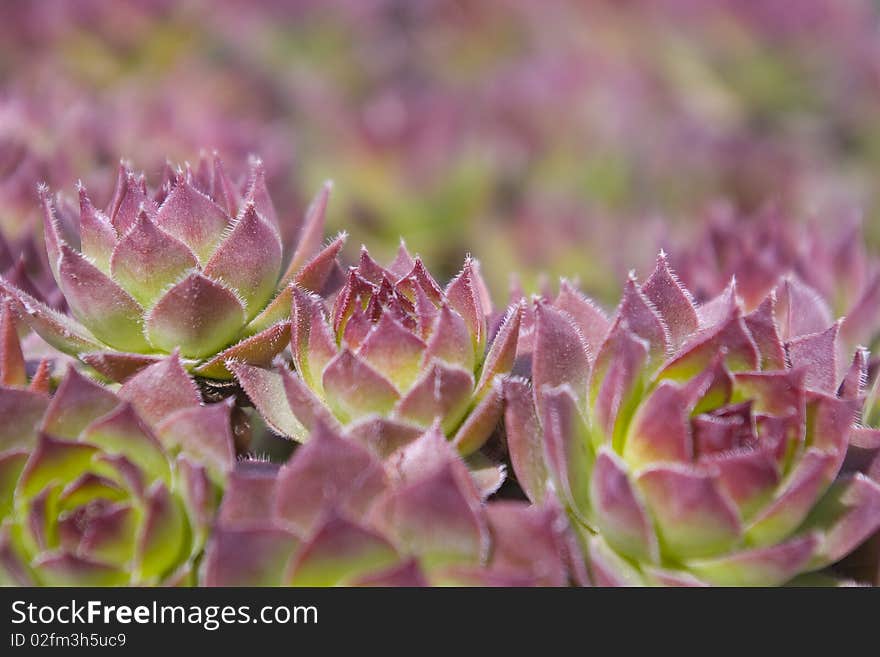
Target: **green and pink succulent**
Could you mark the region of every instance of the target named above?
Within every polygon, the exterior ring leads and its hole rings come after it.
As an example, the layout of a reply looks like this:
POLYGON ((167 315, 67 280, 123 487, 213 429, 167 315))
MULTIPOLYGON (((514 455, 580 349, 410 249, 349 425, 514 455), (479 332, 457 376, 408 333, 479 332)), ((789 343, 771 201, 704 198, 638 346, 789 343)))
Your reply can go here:
POLYGON ((826 325, 815 296, 795 294, 786 280, 751 312, 744 312, 733 284, 712 300, 697 306, 661 257, 652 275, 640 284, 631 276, 616 312, 610 317, 566 283, 555 300, 537 300, 525 339, 531 350, 531 383, 516 378, 507 382, 506 428, 513 468, 525 492, 538 504, 553 491, 563 502, 582 537, 585 559, 592 581, 599 585, 781 585, 841 560, 880 526, 880 484, 863 473, 843 470, 867 378, 867 357, 861 350, 848 370, 839 358, 838 323, 826 325))
POLYGON ((228 360, 268 365, 289 340, 289 315, 293 284, 319 293, 332 278, 344 235, 322 248, 324 215, 330 187, 325 185, 306 215, 294 253, 285 255, 277 215, 265 185, 262 163, 255 159, 243 188, 231 182, 218 158, 204 159, 196 170, 167 168, 159 190, 149 192, 144 177, 121 165, 115 192, 105 211, 96 208, 83 186, 79 188, 80 214, 76 235, 65 235, 56 212, 56 202, 44 186, 40 190, 49 265, 70 310, 70 317, 56 312, 8 280, 0 280, 0 289, 14 299, 29 326, 57 349, 77 357, 108 378, 119 381, 178 349, 187 370, 208 379, 229 379, 228 360))
POLYGON ((4 383, 0 388, 0 405, 4 419, 0 431, 0 582, 9 585, 103 586, 110 585, 187 585, 195 582, 195 568, 212 525, 219 498, 235 459, 228 402, 203 406, 198 391, 175 354, 143 369, 115 393, 70 368, 53 396, 41 390, 4 383))
POLYGON ((354 439, 317 422, 307 441, 283 466, 262 462, 241 462, 233 473, 202 566, 200 583, 209 586, 423 586, 430 585, 563 586, 569 584, 568 558, 571 541, 556 505, 532 506, 524 502, 502 501, 483 504, 469 472, 436 424, 391 459, 384 462, 354 439))
POLYGON ((491 304, 475 260, 467 259, 461 272, 442 289, 418 259, 413 259, 402 245, 396 260, 386 268, 379 265, 362 249, 359 265, 350 269, 347 280, 330 307, 323 299, 296 286, 293 290, 291 344, 294 372, 282 364, 273 371, 233 361, 228 365, 263 416, 281 434, 302 441, 319 421, 373 444, 382 453, 388 453, 417 437, 438 420, 442 431, 463 455, 471 454, 483 445, 495 429, 502 415, 501 381, 513 368, 522 307, 515 305, 507 310, 492 336, 490 330, 491 304))

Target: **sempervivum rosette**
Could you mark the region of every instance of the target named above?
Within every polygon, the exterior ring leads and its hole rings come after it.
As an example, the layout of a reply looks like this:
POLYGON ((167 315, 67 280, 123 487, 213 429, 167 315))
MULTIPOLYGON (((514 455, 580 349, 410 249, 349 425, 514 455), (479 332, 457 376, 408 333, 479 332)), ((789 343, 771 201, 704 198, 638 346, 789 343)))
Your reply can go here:
POLYGON ((283 254, 277 216, 265 186, 262 164, 254 160, 243 193, 225 174, 219 159, 204 159, 196 171, 167 169, 164 183, 156 193, 149 193, 143 177, 122 166, 114 195, 105 213, 97 210, 81 186, 78 235, 65 236, 59 224, 53 198, 42 188, 46 248, 52 270, 73 317, 58 314, 9 282, 0 281, 4 291, 18 301, 21 313, 34 330, 57 349, 75 355, 109 378, 120 380, 177 349, 188 370, 207 378, 228 379, 227 358, 267 365, 288 341, 291 283, 319 292, 335 269, 335 256, 342 244, 341 237, 320 251, 328 189, 324 188, 307 214, 299 243, 282 275, 283 254))
POLYGON ((402 245, 397 258, 386 270, 362 251, 359 266, 352 268, 331 309, 317 296, 295 288, 293 295, 291 343, 295 373, 282 366, 276 372, 233 362, 229 365, 255 405, 278 432, 302 441, 318 419, 333 427, 346 426, 351 435, 374 444, 382 452, 389 452, 419 435, 436 421, 462 454, 472 453, 483 445, 502 416, 502 400, 499 377, 509 372, 514 363, 521 308, 516 305, 507 311, 493 339, 488 339, 489 298, 475 262, 468 258, 462 270, 443 290, 423 266, 402 245))
POLYGON ((558 508, 548 505, 540 507, 521 502, 494 502, 483 505, 466 468, 436 425, 409 445, 394 459, 383 463, 366 447, 318 422, 309 439, 283 467, 261 461, 241 462, 232 474, 203 563, 200 583, 209 586, 357 586, 418 586, 437 584, 561 586, 568 582, 567 558, 570 541, 558 508))
POLYGON ((749 315, 742 312, 733 284, 719 297, 697 307, 661 258, 654 272, 641 286, 631 277, 615 315, 610 319, 567 284, 554 302, 537 301, 532 336, 532 390, 522 380, 509 381, 506 425, 514 470, 531 499, 540 502, 550 481, 583 535, 587 564, 593 581, 600 584, 778 585, 840 560, 880 525, 880 486, 862 474, 840 475, 863 382, 863 355, 844 378, 839 372, 836 341, 839 324, 817 330, 806 321, 817 316, 810 297, 788 296, 784 308, 773 293, 749 315), (783 342, 777 324, 794 316, 798 328, 783 342))
POLYGON ((7 385, 0 387, 0 404, 4 420, 0 428, 0 583, 17 585, 164 585, 193 583, 195 563, 202 551, 226 474, 235 462, 229 404, 202 405, 198 391, 175 355, 143 369, 115 393, 70 368, 54 395, 7 385))

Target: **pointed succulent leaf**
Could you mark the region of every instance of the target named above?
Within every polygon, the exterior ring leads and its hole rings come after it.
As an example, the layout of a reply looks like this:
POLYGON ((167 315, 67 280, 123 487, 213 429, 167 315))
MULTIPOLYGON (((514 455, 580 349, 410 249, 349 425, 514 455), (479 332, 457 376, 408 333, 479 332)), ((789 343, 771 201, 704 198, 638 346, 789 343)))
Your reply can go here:
POLYGON ((632 332, 647 342, 652 363, 657 364, 662 363, 669 348, 670 341, 669 330, 662 316, 637 284, 633 276, 630 276, 625 286, 622 299, 617 311, 618 317, 625 322, 632 332))
POLYGON ((398 392, 388 379, 358 356, 353 353, 346 347, 328 364, 323 373, 322 380, 324 391, 335 416, 344 422, 372 413, 388 413, 394 406, 400 396, 398 392))
POLYGON ((488 528, 479 512, 480 502, 476 493, 461 485, 461 480, 456 474, 451 461, 433 473, 391 491, 381 503, 377 513, 382 523, 395 538, 403 552, 417 555, 428 568, 457 563, 479 563, 485 558, 488 545, 488 528))
POLYGON ((403 278, 411 272, 415 263, 406 246, 405 242, 402 237, 395 258, 388 267, 389 271, 398 277, 398 279, 403 278))
POLYGON ((216 403, 205 406, 184 406, 170 413, 156 425, 156 435, 165 450, 170 453, 183 452, 204 465, 215 483, 221 486, 227 473, 232 470, 235 460, 234 438, 232 430, 230 412, 231 406, 227 403, 216 403))
POLYGON ((509 573, 512 577, 525 573, 530 574, 534 579, 533 583, 540 586, 567 586, 568 574, 559 546, 561 538, 559 534, 559 509, 550 506, 538 507, 519 502, 503 501, 487 505, 487 518, 493 543, 493 550, 489 567, 495 573, 509 573))
MULTIPOLYGON (((306 263, 293 277, 292 282, 304 289, 318 293, 322 293, 333 278, 334 273, 338 271, 337 258, 347 238, 346 233, 341 233, 327 244, 319 253, 306 263)), ((286 283, 286 279, 281 282, 286 283)))
POLYGON ((822 538, 812 565, 817 569, 838 561, 851 552, 880 528, 880 484, 858 472, 855 475, 843 477, 835 482, 807 519, 800 531, 817 531, 822 538))
POLYGON ((333 414, 296 374, 291 372, 285 366, 279 366, 288 406, 303 425, 309 431, 313 430, 319 421, 333 428, 337 427, 339 423, 333 414))
POLYGON ((457 453, 454 446, 445 437, 437 421, 428 430, 422 433, 419 437, 403 447, 386 462, 386 467, 393 484, 398 485, 419 480, 438 470, 448 466, 452 467, 461 487, 471 496, 479 495, 482 500, 496 491, 504 481, 504 473, 503 466, 499 466, 477 452, 463 461, 457 453))
POLYGON ((585 521, 590 518, 589 474, 594 460, 586 424, 577 407, 575 398, 570 388, 565 386, 557 388, 545 388, 540 417, 543 431, 546 462, 560 500, 568 506, 572 512, 585 521))
POLYGON ((442 304, 434 319, 423 357, 423 361, 426 365, 433 359, 460 366, 468 370, 474 370, 475 356, 471 339, 467 326, 463 318, 446 304, 442 304))
POLYGON ((467 456, 475 452, 484 445, 500 422, 503 414, 504 400, 500 382, 497 382, 487 394, 486 393, 473 409, 469 411, 468 416, 456 431, 452 441, 462 456, 467 456))
POLYGON ((244 197, 245 204, 252 204, 271 226, 278 227, 278 216, 267 187, 265 167, 263 161, 255 157, 250 160, 247 186, 244 197))
POLYGON ((581 403, 587 393, 585 384, 590 368, 588 349, 575 325, 567 315, 545 303, 539 301, 535 307, 535 339, 532 363, 532 381, 539 399, 544 388, 568 384, 577 395, 576 399, 581 403))
POLYGON ((788 356, 793 367, 802 368, 805 373, 805 384, 809 389, 830 393, 836 392, 838 381, 837 352, 837 337, 840 324, 836 323, 820 333, 802 334, 792 339, 787 345, 788 356))
POLYGON ((832 323, 831 313, 827 305, 818 292, 798 279, 789 277, 781 282, 776 291, 776 309, 777 323, 780 328, 783 340, 789 341, 800 336, 821 332, 832 323))
POLYGON ((307 431, 288 404, 284 381, 281 374, 275 371, 230 360, 227 365, 251 401, 272 429, 282 435, 301 441, 305 438, 307 431))
POLYGON ((383 537, 372 530, 348 520, 334 512, 326 518, 318 530, 303 546, 291 563, 290 572, 285 576, 286 583, 295 586, 334 586, 347 584, 370 573, 387 569, 399 561, 399 557, 393 546, 383 537))
POLYGON ((589 380, 589 404, 591 411, 591 423, 599 437, 597 442, 608 441, 619 443, 633 408, 633 401, 642 386, 643 368, 648 358, 648 344, 630 331, 625 325, 617 322, 609 333, 596 358, 589 380))
POLYGON ((218 527, 227 528, 244 528, 267 527, 273 524, 272 513, 274 503, 279 466, 270 462, 241 460, 237 462, 234 469, 229 473, 226 483, 226 490, 218 514, 218 527))
POLYGON ((56 439, 41 433, 22 474, 18 482, 17 493, 27 499, 32 499, 47 488, 54 482, 61 480, 72 480, 85 473, 97 450, 94 446, 83 443, 78 443, 56 439))
POLYGON ((476 398, 480 399, 494 383, 495 377, 508 374, 514 367, 521 321, 524 310, 522 303, 509 308, 494 338, 482 368, 480 379, 477 385, 476 398))
POLYGON ((141 212, 131 230, 123 236, 113 250, 109 263, 109 271, 114 280, 118 283, 144 307, 151 306, 167 287, 179 280, 184 273, 196 267, 198 263, 195 256, 187 246, 159 228, 147 217, 146 213, 141 212))
POLYGON ((214 531, 205 556, 204 572, 201 581, 204 586, 280 586, 286 566, 299 545, 297 537, 281 529, 271 526, 250 528, 220 527, 214 531))
POLYGON ((333 186, 332 181, 326 181, 310 204, 306 212, 300 232, 297 248, 292 257, 287 269, 281 279, 284 284, 291 282, 296 274, 313 256, 319 252, 325 229, 325 221, 326 209, 333 186))
POLYGON ((60 283, 59 263, 62 255, 62 246, 66 246, 60 232, 55 205, 46 185, 39 185, 38 190, 42 210, 43 234, 50 268, 56 281, 60 283))
POLYGON ((0 427, 0 453, 15 449, 30 450, 36 439, 38 425, 46 410, 49 403, 47 396, 33 391, 19 388, 9 388, 0 386, 0 417, 4 417, 0 427))
POLYGON ((583 295, 569 282, 564 280, 560 286, 560 291, 553 305, 567 314, 573 319, 585 341, 591 354, 595 355, 598 351, 611 326, 610 321, 604 312, 592 301, 583 295))
POLYGON ((158 210, 155 220, 159 227, 188 246, 197 257, 200 263, 207 263, 226 230, 229 220, 225 212, 210 198, 198 190, 186 178, 178 178, 174 186, 158 210))
POLYGON ((542 447, 542 430, 534 407, 532 392, 527 382, 520 378, 511 378, 504 383, 505 412, 504 419, 510 460, 518 482, 530 500, 536 504, 540 504, 544 498, 547 483, 547 470, 542 447))
POLYGON ((142 177, 139 181, 133 171, 121 164, 119 171, 119 175, 113 199, 107 213, 118 235, 122 235, 128 232, 134 224, 140 211, 145 210, 149 216, 154 217, 156 212, 155 204, 148 198, 142 177))
POLYGON ((595 522, 605 538, 621 554, 643 561, 658 563, 660 558, 659 547, 650 516, 637 488, 632 484, 627 467, 622 460, 606 447, 601 447, 597 456, 590 484, 595 522))
POLYGON ((334 509, 354 518, 362 517, 375 499, 387 486, 382 464, 364 447, 337 434, 320 422, 311 433, 307 442, 279 472, 273 516, 299 536, 310 536, 327 510, 334 509))
POLYGON ((244 331, 244 335, 249 336, 262 332, 280 323, 289 322, 291 315, 291 307, 293 299, 293 285, 288 285, 279 291, 275 297, 268 303, 264 309, 245 326, 244 331))
POLYGON ((166 482, 170 482, 171 474, 166 456, 153 432, 137 414, 131 404, 123 403, 114 411, 88 425, 81 434, 81 440, 101 448, 103 452, 113 455, 122 455, 151 476, 166 482))
POLYGON ((101 344, 90 331, 75 320, 51 308, 9 282, 0 275, 0 291, 13 301, 17 313, 28 325, 33 330, 50 345, 65 353, 74 354, 101 349, 101 344))
POLYGON ((122 586, 128 581, 129 575, 123 570, 82 557, 77 556, 64 552, 50 552, 43 554, 36 559, 32 565, 35 570, 39 571, 43 583, 48 586, 109 586, 122 586))
POLYGON ((818 540, 816 536, 808 534, 766 547, 750 549, 711 559, 692 560, 687 566, 702 579, 712 584, 722 586, 771 586, 784 584, 804 569, 817 549, 818 540))
POLYGON ((455 430, 468 410, 474 383, 473 375, 464 369, 445 365, 436 361, 414 384, 396 405, 396 412, 401 418, 427 427, 436 419, 440 419, 444 432, 449 433, 455 430))
POLYGON ((245 310, 240 300, 231 290, 195 271, 169 289, 151 309, 146 316, 145 327, 146 336, 154 347, 169 352, 179 347, 181 354, 187 357, 198 358, 214 354, 234 341, 245 321, 245 310))
POLYGON ((406 391, 411 387, 420 373, 420 366, 427 347, 424 341, 399 323, 388 313, 383 313, 378 322, 375 323, 357 351, 357 356, 389 380, 398 391, 406 391))
POLYGON ((248 320, 256 315, 270 299, 276 287, 281 266, 282 252, 281 238, 276 229, 258 215, 253 204, 246 206, 242 215, 235 222, 217 249, 206 263, 203 273, 208 277, 222 282, 233 289, 244 302, 248 311, 248 320))
POLYGON ((19 338, 16 317, 13 302, 9 299, 0 299, 0 386, 27 386, 27 375, 24 356, 19 338))
POLYGON ((89 328, 94 335, 107 344, 120 350, 149 351, 149 346, 143 335, 142 320, 143 309, 132 296, 90 263, 81 255, 66 245, 62 245, 59 263, 59 285, 75 317, 89 328))
POLYGON ((67 371, 47 409, 40 426, 41 430, 53 436, 75 440, 90 423, 115 409, 119 401, 113 393, 71 367, 67 371))
POLYGON ((203 364, 195 368, 193 372, 201 377, 225 380, 233 376, 227 366, 228 361, 243 362, 262 367, 270 367, 275 357, 286 347, 290 340, 290 324, 286 322, 280 322, 260 332, 245 338, 224 350, 203 364))
POLYGON ((141 417, 152 423, 157 423, 176 410, 188 407, 198 407, 201 403, 201 397, 195 384, 183 367, 177 351, 170 356, 144 369, 125 382, 118 393, 119 397, 130 402, 141 417))
POLYGON ((452 280, 446 288, 445 295, 451 307, 459 313, 464 319, 470 332, 478 362, 482 360, 483 352, 486 342, 486 316, 481 297, 478 278, 473 261, 469 257, 458 276, 452 280))
POLYGON ((623 457, 636 469, 654 462, 675 462, 686 463, 692 460, 694 453, 694 448, 689 422, 690 411, 693 406, 693 400, 687 389, 673 382, 663 381, 642 403, 633 418, 623 448, 623 457))
POLYGON ((830 484, 834 474, 835 456, 810 448, 784 482, 777 495, 750 524, 747 530, 747 535, 751 543, 756 546, 768 546, 785 538, 801 524, 830 484))
POLYGON ((761 355, 739 312, 735 310, 733 314, 713 327, 697 334, 694 339, 685 344, 674 358, 667 362, 657 375, 657 379, 668 378, 679 380, 685 380, 694 376, 711 364, 719 351, 724 351, 726 367, 732 371, 744 371, 757 370, 760 365, 761 355))
POLYGON ((171 568, 181 560, 181 556, 187 548, 185 540, 187 528, 185 514, 178 501, 169 491, 165 484, 158 482, 147 492, 145 515, 138 540, 136 569, 141 580, 151 582, 167 574, 171 568))
POLYGON ((742 537, 742 528, 738 512, 732 502, 721 491, 712 477, 677 464, 673 465, 658 465, 645 469, 638 475, 637 484, 656 523, 663 552, 675 558, 684 559, 716 556, 730 549, 742 537))
POLYGON ((589 574, 593 585, 601 587, 632 587, 645 585, 644 577, 629 561, 625 559, 608 546, 601 536, 597 535, 587 539, 587 546, 586 550, 589 574))
POLYGON ((845 399, 857 399, 864 393, 868 380, 869 354, 867 350, 861 347, 856 349, 852 362, 837 391, 838 396, 845 399))
POLYGON ((761 369, 772 370, 784 369, 786 364, 784 346, 777 327, 775 316, 776 297, 771 293, 759 306, 744 318, 745 324, 752 336, 759 351, 761 359, 761 369))
POLYGON ((699 321, 691 296, 681 284, 670 268, 665 253, 661 252, 657 260, 656 266, 652 274, 641 287, 641 291, 659 313, 668 329, 672 348, 677 348, 692 334, 698 329, 699 321))
POLYGON ((737 506, 743 519, 750 519, 755 513, 769 502, 781 480, 781 474, 775 457, 767 450, 743 451, 733 448, 701 458, 701 463, 717 473, 717 480, 720 487, 737 506))
POLYGON ((381 283, 383 279, 391 279, 391 273, 383 267, 371 257, 365 245, 362 244, 357 268, 359 275, 371 283, 377 285, 381 283))
POLYGON ((321 377, 326 366, 338 354, 338 348, 327 321, 323 303, 320 298, 311 295, 294 286, 292 290, 293 299, 292 314, 291 349, 297 371, 310 387, 317 390, 322 390, 321 377))
POLYGON ((719 294, 700 305, 697 309, 701 329, 704 330, 714 328, 734 314, 740 306, 736 282, 736 278, 732 277, 723 291, 719 294))

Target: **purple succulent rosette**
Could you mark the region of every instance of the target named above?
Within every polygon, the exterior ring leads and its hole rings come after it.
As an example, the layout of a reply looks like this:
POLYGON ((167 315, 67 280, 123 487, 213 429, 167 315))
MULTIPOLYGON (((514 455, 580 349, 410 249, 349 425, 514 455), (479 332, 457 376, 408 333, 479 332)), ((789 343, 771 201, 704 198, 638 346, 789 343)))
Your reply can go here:
POLYGON ((194 582, 194 566, 205 544, 225 479, 235 460, 229 403, 203 405, 198 391, 176 354, 151 365, 130 379, 115 393, 70 368, 54 394, 10 384, 6 376, 0 390, 0 411, 5 419, 0 430, 0 583, 16 585, 109 586, 118 585, 186 585, 194 582))
POLYGON ((337 295, 331 310, 321 298, 297 287, 293 289, 291 344, 295 373, 282 365, 274 371, 232 361, 228 365, 258 409, 276 432, 302 441, 319 421, 338 430, 344 426, 349 434, 372 445, 378 452, 387 454, 417 437, 439 419, 441 430, 464 456, 473 453, 485 443, 503 414, 501 380, 513 367, 522 308, 514 304, 505 314, 492 340, 489 336, 490 301, 475 261, 467 259, 461 272, 443 290, 417 258, 413 259, 402 244, 396 260, 386 269, 378 264, 363 249, 358 266, 350 269, 347 281, 337 295))
POLYGON ((228 359, 267 365, 289 340, 289 315, 293 284, 320 292, 338 266, 334 259, 344 241, 343 235, 321 249, 329 186, 325 186, 307 213, 298 244, 285 271, 278 218, 266 188, 261 162, 254 160, 243 191, 230 180, 218 158, 203 158, 197 170, 166 170, 162 187, 151 195, 142 176, 121 165, 115 191, 106 212, 100 212, 80 185, 80 218, 76 235, 64 235, 55 204, 45 187, 41 190, 46 248, 51 268, 73 316, 61 315, 9 281, 0 279, 0 289, 18 302, 18 310, 35 332, 60 351, 74 355, 110 379, 120 381, 177 349, 187 369, 203 378, 231 379, 225 364, 228 359))
POLYGON ((560 518, 562 510, 550 503, 540 506, 510 501, 483 504, 464 464, 436 425, 406 447, 395 459, 383 462, 366 447, 318 422, 307 441, 283 467, 260 461, 240 462, 233 472, 201 567, 200 584, 208 586, 421 586, 443 584, 475 585, 564 586, 569 582, 569 559, 571 538, 560 518))
POLYGON ((541 502, 552 488, 565 505, 582 538, 586 564, 593 582, 600 585, 780 585, 839 561, 880 526, 880 485, 861 472, 841 472, 863 393, 867 358, 860 352, 848 371, 839 358, 838 323, 823 326, 815 295, 792 293, 792 281, 785 281, 751 312, 744 313, 733 283, 720 296, 698 306, 669 269, 662 253, 655 270, 641 285, 631 276, 615 314, 610 318, 567 283, 555 300, 537 300, 523 337, 531 353, 532 386, 516 378, 506 384, 506 425, 513 469, 531 500, 541 502))

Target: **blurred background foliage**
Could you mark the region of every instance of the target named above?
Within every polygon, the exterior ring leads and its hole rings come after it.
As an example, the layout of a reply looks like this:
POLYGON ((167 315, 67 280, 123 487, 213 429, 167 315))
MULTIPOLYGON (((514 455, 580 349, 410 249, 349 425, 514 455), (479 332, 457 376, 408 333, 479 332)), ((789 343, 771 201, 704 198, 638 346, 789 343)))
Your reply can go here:
POLYGON ((578 277, 586 291, 612 300, 627 269, 648 270, 660 245, 669 249, 701 228, 714 201, 725 198, 749 222, 767 202, 794 218, 830 223, 857 207, 865 212, 864 228, 872 240, 880 241, 874 174, 880 163, 880 48, 877 5, 869 0, 481 0, 231 0, 226 2, 5 0, 0 8, 0 227, 11 240, 33 230, 36 206, 33 184, 41 179, 70 191, 78 178, 106 200, 119 158, 127 158, 155 179, 166 159, 194 162, 202 149, 217 149, 232 170, 242 172, 247 154, 258 153, 266 163, 275 202, 293 232, 309 197, 327 177, 336 182, 329 218, 332 228, 350 232, 349 258, 364 241, 374 253, 390 259, 402 234, 441 277, 452 276, 467 250, 474 253, 501 302, 515 270, 527 291, 563 275, 578 277))

